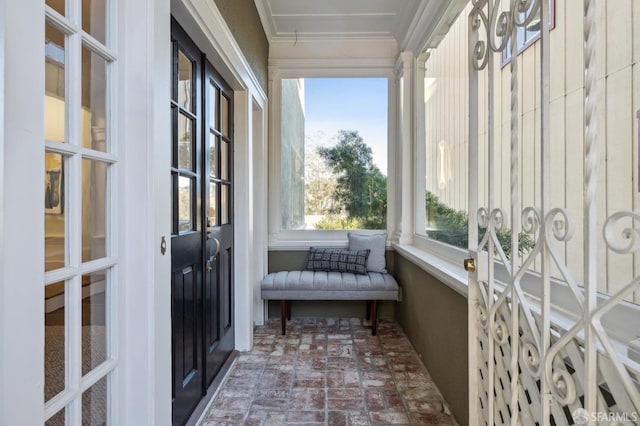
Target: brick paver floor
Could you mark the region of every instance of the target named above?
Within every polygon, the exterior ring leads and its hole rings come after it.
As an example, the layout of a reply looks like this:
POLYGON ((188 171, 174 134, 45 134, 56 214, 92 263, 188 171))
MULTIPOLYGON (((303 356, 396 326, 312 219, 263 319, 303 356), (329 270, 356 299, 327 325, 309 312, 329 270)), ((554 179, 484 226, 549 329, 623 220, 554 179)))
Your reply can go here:
POLYGON ((366 326, 358 319, 294 318, 287 324, 287 336, 280 335, 280 320, 270 320, 265 326, 255 327, 253 351, 239 354, 199 424, 203 426, 219 425, 457 425, 435 384, 402 330, 395 322, 383 319, 379 321, 378 336, 371 336, 371 328, 366 326))

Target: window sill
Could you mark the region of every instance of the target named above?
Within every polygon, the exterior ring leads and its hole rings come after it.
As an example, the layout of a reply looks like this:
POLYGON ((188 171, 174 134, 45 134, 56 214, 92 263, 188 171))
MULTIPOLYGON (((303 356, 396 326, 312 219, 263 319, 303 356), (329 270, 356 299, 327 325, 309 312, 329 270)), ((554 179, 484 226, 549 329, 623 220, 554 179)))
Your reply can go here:
POLYGON ((451 259, 447 259, 435 255, 427 251, 412 245, 396 243, 394 241, 392 248, 422 269, 427 272, 458 293, 466 298, 468 297, 468 274, 463 268, 461 263, 456 263, 451 259))
MULTIPOLYGON (((269 238, 268 247, 269 250, 285 251, 294 251, 307 250, 311 247, 348 247, 348 232, 353 232, 359 234, 378 234, 386 232, 385 230, 295 230, 293 231, 283 231, 277 234, 271 234, 269 238)), ((387 239, 387 249, 391 245, 387 239)))
MULTIPOLYGON (((414 245, 392 242, 393 249, 419 267, 439 280, 445 285, 468 299, 468 274, 462 267, 462 258, 466 257, 465 251, 447 246, 441 247, 440 243, 431 241, 425 245, 425 239, 420 236, 414 236, 415 241, 414 245)), ((608 313, 603 320, 603 325, 611 341, 620 357, 636 371, 640 371, 639 363, 640 359, 640 336, 637 331, 637 322, 640 315, 640 306, 625 302, 621 302, 613 312, 608 313)), ((579 310, 576 304, 575 299, 567 285, 556 280, 552 280, 551 288, 553 293, 552 316, 552 323, 561 329, 568 330, 578 321, 583 319, 575 313, 579 310)), ((534 310, 540 315, 541 295, 540 277, 534 273, 528 273, 523 278, 521 284, 527 299, 534 310)), ((499 291, 504 290, 505 286, 504 282, 508 281, 504 267, 496 262, 496 284, 499 291)), ((604 295, 598 294, 598 305, 605 303, 608 297, 604 295)), ((577 338, 581 340, 582 336, 578 334, 577 338)))

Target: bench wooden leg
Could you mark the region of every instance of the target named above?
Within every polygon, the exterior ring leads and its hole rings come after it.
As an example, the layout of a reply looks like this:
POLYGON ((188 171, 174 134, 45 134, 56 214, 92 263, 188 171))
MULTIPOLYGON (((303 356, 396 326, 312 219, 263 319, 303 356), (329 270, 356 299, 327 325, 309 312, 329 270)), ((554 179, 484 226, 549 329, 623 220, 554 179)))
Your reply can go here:
POLYGON ((287 300, 281 300, 281 325, 282 335, 286 335, 286 327, 288 303, 287 300))
POLYGON ((372 302, 371 300, 371 313, 372 319, 371 317, 372 325, 372 335, 375 336, 377 335, 377 300, 373 300, 372 302))

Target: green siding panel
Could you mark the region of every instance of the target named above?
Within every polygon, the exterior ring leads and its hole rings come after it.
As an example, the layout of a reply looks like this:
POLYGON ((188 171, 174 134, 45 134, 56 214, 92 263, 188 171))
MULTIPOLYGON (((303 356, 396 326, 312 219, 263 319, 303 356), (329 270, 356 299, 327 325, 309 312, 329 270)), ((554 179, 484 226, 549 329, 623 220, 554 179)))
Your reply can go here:
POLYGON ((468 328, 467 299, 444 284, 396 252, 395 257, 395 277, 402 289, 402 301, 396 306, 396 317, 414 347, 419 354, 441 392, 461 425, 468 424, 468 328))
POLYGON ((268 63, 269 44, 263 29, 255 4, 253 0, 215 0, 215 4, 225 20, 231 32, 247 60, 258 81, 266 94, 267 88, 268 73, 267 69, 268 63))

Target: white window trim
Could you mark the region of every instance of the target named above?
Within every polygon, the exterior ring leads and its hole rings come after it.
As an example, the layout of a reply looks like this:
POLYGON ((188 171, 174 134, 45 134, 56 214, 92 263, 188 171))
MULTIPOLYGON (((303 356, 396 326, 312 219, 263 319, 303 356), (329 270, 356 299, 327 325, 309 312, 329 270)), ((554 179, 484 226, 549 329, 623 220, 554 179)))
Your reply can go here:
MULTIPOLYGON (((387 193, 391 195, 395 180, 395 163, 391 161, 398 145, 393 143, 396 133, 395 121, 393 117, 397 100, 396 77, 391 63, 384 66, 371 63, 360 66, 342 62, 333 67, 319 67, 315 61, 303 60, 289 60, 269 66, 269 89, 271 106, 269 117, 270 146, 269 153, 269 233, 268 246, 270 250, 304 250, 312 246, 346 247, 347 233, 355 230, 283 230, 281 222, 281 127, 281 80, 291 78, 328 78, 332 77, 349 78, 388 78, 388 121, 387 138, 388 168, 387 193)), ((394 217, 396 208, 393 202, 387 202, 387 234, 392 235, 393 225, 390 219, 394 217)), ((379 233, 386 230, 356 230, 360 233, 379 233)), ((392 199, 388 194, 388 200, 392 199)))

